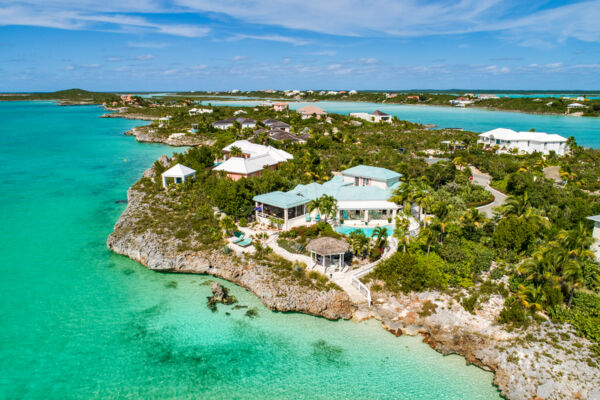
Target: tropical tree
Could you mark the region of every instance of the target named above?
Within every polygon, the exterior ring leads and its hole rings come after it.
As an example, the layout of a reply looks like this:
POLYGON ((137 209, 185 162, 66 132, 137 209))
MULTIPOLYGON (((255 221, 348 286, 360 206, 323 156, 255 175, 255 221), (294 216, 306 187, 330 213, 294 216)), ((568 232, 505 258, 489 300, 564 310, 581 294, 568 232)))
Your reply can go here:
POLYGON ((395 222, 396 227, 394 235, 396 237, 399 239, 403 246, 403 252, 406 252, 406 250, 409 238, 409 219, 405 217, 401 217, 397 216, 395 222))
POLYGON ((587 259, 592 259, 596 256, 589 248, 593 243, 594 241, 583 222, 580 222, 575 229, 568 231, 563 231, 559 233, 558 238, 560 242, 560 245, 568 250, 570 255, 580 261, 587 259))
POLYGON ((229 154, 230 154, 231 157, 239 157, 243 155, 241 148, 237 147, 238 146, 233 146, 230 150, 229 154))
POLYGON ((443 240, 449 224, 449 216, 452 206, 447 204, 443 202, 437 202, 433 208, 433 212, 436 218, 437 224, 440 230, 440 244, 443 245, 443 240))
POLYGON ((321 214, 321 210, 322 206, 320 202, 321 199, 319 198, 315 199, 314 199, 308 202, 306 206, 309 213, 312 213, 312 211, 317 210, 318 213, 321 214))
POLYGON ((429 227, 425 227, 420 229, 419 234, 419 239, 420 239, 424 242, 427 247, 427 254, 429 257, 431 246, 431 245, 435 239, 436 235, 434 231, 430 228, 429 227))
POLYGON ((377 226, 373 231, 371 237, 375 237, 376 238, 375 243, 375 248, 379 248, 382 252, 384 247, 387 240, 388 234, 387 230, 385 227, 377 226))
POLYGON ((337 206, 337 200, 332 196, 326 195, 322 195, 318 200, 319 208, 323 215, 326 221, 330 217, 332 217, 336 215, 338 209, 337 206))
POLYGON ((369 248, 369 239, 362 230, 354 230, 349 235, 350 245, 354 254, 360 257, 366 252, 368 252, 369 248))

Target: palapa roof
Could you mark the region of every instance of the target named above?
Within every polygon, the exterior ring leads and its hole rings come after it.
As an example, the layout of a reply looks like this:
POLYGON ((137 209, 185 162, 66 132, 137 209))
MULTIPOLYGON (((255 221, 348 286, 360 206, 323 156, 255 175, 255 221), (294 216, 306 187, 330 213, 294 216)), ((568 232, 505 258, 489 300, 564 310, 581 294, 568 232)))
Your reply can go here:
POLYGON ((327 256, 332 255, 343 254, 349 251, 350 247, 348 243, 342 240, 329 237, 323 237, 311 240, 306 247, 308 251, 314 252, 320 255, 327 256))

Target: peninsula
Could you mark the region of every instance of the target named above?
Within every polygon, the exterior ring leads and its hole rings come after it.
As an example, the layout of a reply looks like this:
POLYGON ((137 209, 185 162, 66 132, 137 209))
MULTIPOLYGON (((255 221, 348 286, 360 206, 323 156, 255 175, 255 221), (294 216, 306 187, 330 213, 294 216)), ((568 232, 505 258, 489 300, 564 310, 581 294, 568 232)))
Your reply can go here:
POLYGON ((242 109, 189 104, 136 106, 110 103, 107 108, 120 110, 115 116, 143 117, 153 122, 132 132, 138 139, 193 146, 183 153, 160 157, 128 191, 128 205, 108 239, 108 247, 157 271, 212 274, 250 289, 272 310, 301 312, 333 319, 377 319, 393 334, 423 334, 427 343, 444 354, 455 353, 496 374, 495 382, 506 398, 593 399, 600 397, 600 330, 600 265, 596 260, 592 215, 600 214, 599 188, 600 151, 579 147, 573 139, 558 141, 555 148, 513 146, 507 142, 491 143, 473 132, 445 129, 431 131, 418 124, 398 120, 371 122, 359 117, 328 114, 314 107, 295 112, 273 106, 242 109))

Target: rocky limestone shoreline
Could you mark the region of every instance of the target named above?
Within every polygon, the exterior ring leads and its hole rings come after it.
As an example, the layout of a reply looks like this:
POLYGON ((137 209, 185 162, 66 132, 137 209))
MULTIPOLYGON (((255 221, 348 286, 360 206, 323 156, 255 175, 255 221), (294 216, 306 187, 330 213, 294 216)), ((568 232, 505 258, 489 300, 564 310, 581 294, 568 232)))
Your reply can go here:
MULTIPOLYGON (((143 194, 133 187, 128 190, 128 206, 119 219, 107 241, 107 245, 112 251, 126 256, 155 271, 207 274, 228 280, 253 292, 271 310, 297 312, 333 319, 353 319, 357 321, 372 318, 379 320, 384 328, 396 335, 423 335, 426 343, 443 354, 457 354, 465 357, 468 362, 495 373, 495 383, 507 399, 577 399, 600 400, 600 370, 588 361, 592 358, 587 340, 577 337, 570 326, 557 326, 549 322, 532 326, 526 331, 509 332, 495 322, 503 305, 501 296, 492 296, 472 314, 468 312, 448 294, 435 292, 413 293, 409 295, 376 294, 373 307, 354 305, 346 293, 335 290, 323 292, 282 282, 269 268, 251 260, 237 260, 218 251, 201 252, 177 250, 177 240, 172 235, 158 234, 148 230, 139 232, 134 229, 141 210, 150 207, 143 194)), ((153 178, 153 169, 148 169, 143 176, 153 178)), ((164 155, 160 161, 166 164, 168 160, 164 155)))
MULTIPOLYGON (((132 259, 153 270, 165 272, 208 274, 228 280, 253 292, 271 310, 286 312, 294 311, 332 319, 350 319, 353 315, 355 308, 346 292, 338 290, 332 290, 325 292, 282 282, 268 267, 249 260, 237 260, 216 250, 203 252, 177 250, 178 240, 174 238, 148 231, 137 233, 133 229, 141 209, 149 205, 143 201, 145 195, 130 187, 128 191, 128 205, 115 226, 107 241, 109 249, 132 259)), ((146 177, 154 172, 150 169, 145 173, 146 177)))
MULTIPOLYGON (((160 143, 176 147, 206 145, 211 145, 213 142, 185 132, 178 133, 174 133, 168 136, 159 136, 154 128, 149 125, 135 127, 125 133, 126 135, 135 137, 137 141, 145 143, 160 143)), ((116 113, 108 113, 99 117, 104 118, 120 118, 134 120, 154 121, 158 119, 157 117, 140 114, 119 112, 121 109, 115 109, 116 113)), ((112 109, 106 109, 110 111, 112 109)))

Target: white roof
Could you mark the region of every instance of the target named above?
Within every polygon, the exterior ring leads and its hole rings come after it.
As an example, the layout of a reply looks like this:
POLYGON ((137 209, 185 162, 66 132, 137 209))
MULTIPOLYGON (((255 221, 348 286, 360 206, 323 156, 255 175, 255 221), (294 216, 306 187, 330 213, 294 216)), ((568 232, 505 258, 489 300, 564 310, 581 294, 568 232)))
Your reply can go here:
POLYGON ((247 140, 239 140, 230 144, 223 149, 225 151, 230 151, 233 147, 237 147, 241 149, 242 153, 247 154, 252 158, 266 154, 270 155, 274 159, 278 162, 282 162, 294 158, 291 154, 283 150, 277 149, 271 146, 266 146, 258 144, 253 143, 247 140))
POLYGON ((547 142, 566 142, 568 139, 556 134, 550 134, 542 132, 517 132, 511 129, 501 128, 498 128, 481 134, 478 136, 509 141, 524 141, 547 142))
POLYGON ((277 165, 280 161, 275 159, 269 154, 266 153, 258 156, 249 158, 235 157, 230 158, 218 166, 213 169, 217 171, 225 171, 231 173, 237 173, 245 175, 260 171, 266 166, 277 165))
POLYGON ((572 103, 567 106, 569 108, 587 108, 587 106, 580 103, 572 103))
POLYGON ((174 166, 168 170, 162 173, 162 176, 175 178, 176 177, 186 177, 190 175, 192 175, 196 173, 196 171, 179 163, 174 166))
POLYGON ((354 200, 350 201, 338 201, 337 203, 338 209, 348 210, 357 209, 366 209, 370 210, 385 209, 399 209, 398 205, 392 202, 387 201, 383 200, 362 200, 360 201, 354 200))

